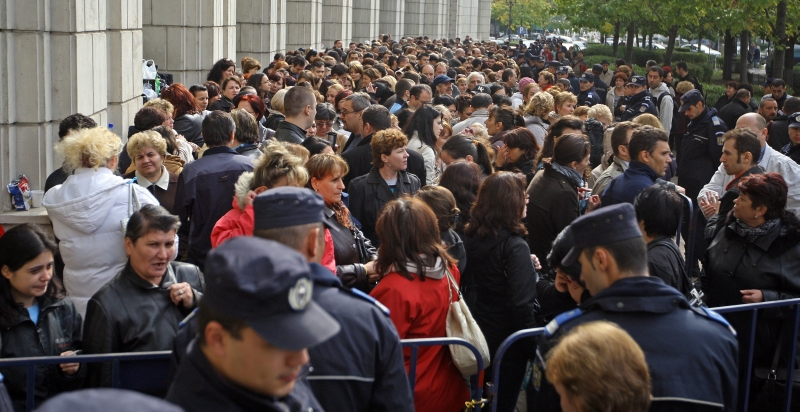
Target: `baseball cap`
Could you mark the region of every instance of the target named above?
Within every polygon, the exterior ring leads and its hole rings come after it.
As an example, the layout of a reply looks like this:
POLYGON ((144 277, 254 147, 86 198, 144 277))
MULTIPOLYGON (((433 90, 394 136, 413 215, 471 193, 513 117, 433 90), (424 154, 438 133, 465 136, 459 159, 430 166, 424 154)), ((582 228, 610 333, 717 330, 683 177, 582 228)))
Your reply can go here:
POLYGON ((476 94, 479 93, 483 93, 492 95, 491 94, 491 89, 489 85, 481 84, 477 85, 476 85, 472 92, 476 94))
POLYGON ((568 267, 577 262, 580 255, 585 248, 614 243, 635 238, 641 238, 642 234, 638 226, 633 205, 629 203, 624 203, 601 208, 575 220, 570 226, 573 234, 580 234, 580 236, 573 236, 574 242, 573 246, 561 262, 563 266, 568 267))
POLYGON ((435 77, 432 83, 432 85, 434 88, 439 85, 443 83, 451 83, 455 80, 451 78, 446 75, 442 74, 435 77))
POLYGON ((594 82, 595 80, 594 74, 586 72, 584 73, 583 73, 579 79, 579 81, 584 82, 594 82))
POLYGON ((641 76, 632 76, 628 79, 627 84, 633 84, 639 86, 647 86, 647 81, 645 77, 641 76))
POLYGON ((800 112, 795 113, 791 114, 788 117, 788 127, 793 128, 800 128, 800 112))
POLYGON ((681 105, 679 109, 679 113, 684 113, 689 107, 698 103, 699 102, 704 102, 704 99, 700 91, 696 89, 692 89, 680 97, 681 105))
POLYGON ((247 236, 240 236, 228 240, 209 253, 206 261, 204 274, 207 286, 202 301, 219 314, 242 320, 265 340, 272 345, 285 350, 295 351, 315 346, 336 335, 340 329, 340 324, 316 303, 312 300, 313 286, 309 266, 305 257, 295 250, 275 241, 247 236))
POLYGON ((269 229, 289 227, 315 223, 324 223, 327 228, 335 232, 336 228, 327 224, 324 213, 325 204, 323 198, 318 194, 309 189, 290 186, 285 186, 268 190, 257 196, 253 201, 254 217, 254 229, 269 229))
POLYGON ((598 74, 602 73, 603 68, 601 64, 594 64, 592 67, 592 72, 598 74))

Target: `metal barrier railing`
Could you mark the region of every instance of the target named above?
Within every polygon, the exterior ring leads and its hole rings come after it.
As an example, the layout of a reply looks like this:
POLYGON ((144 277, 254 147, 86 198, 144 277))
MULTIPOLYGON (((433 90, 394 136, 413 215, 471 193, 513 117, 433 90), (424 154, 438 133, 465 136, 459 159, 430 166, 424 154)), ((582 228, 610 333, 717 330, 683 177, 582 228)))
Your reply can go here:
MULTIPOLYGON (((746 410, 749 405, 749 389, 741 391, 741 388, 750 388, 753 364, 753 354, 755 343, 755 334, 759 310, 793 307, 793 315, 790 320, 794 326, 789 337, 787 367, 786 382, 792 382, 794 371, 794 356, 800 324, 800 298, 796 299, 712 308, 716 313, 725 314, 751 312, 750 326, 745 347, 748 354, 746 367, 739 370, 739 394, 738 405, 744 406, 739 410, 746 410)), ((488 386, 486 397, 492 399, 491 406, 491 411, 496 412, 497 404, 494 400, 500 383, 500 365, 505 354, 510 347, 521 339, 535 337, 544 333, 544 328, 523 329, 514 333, 501 343, 493 358, 492 375, 492 386, 488 386)), ((792 385, 787 383, 785 396, 783 402, 785 406, 784 410, 788 412, 791 406, 792 385)), ((741 334, 744 331, 736 331, 741 334)), ((743 350, 741 345, 739 351, 743 350)))
POLYGON ((442 346, 455 344, 467 347, 473 353, 477 360, 478 366, 478 373, 470 377, 470 385, 471 401, 474 406, 474 410, 480 411, 483 403, 482 390, 479 380, 479 376, 485 367, 483 360, 478 349, 468 342, 459 338, 422 338, 418 339, 405 339, 400 341, 404 348, 408 347, 411 351, 411 357, 408 378, 412 393, 413 395, 415 384, 417 359, 419 346, 442 346))
MULTIPOLYGON (((123 382, 120 372, 120 363, 148 361, 160 361, 169 362, 172 351, 159 351, 157 352, 123 353, 117 353, 97 355, 80 355, 73 357, 54 356, 0 359, 0 367, 17 367, 22 366, 27 368, 27 387, 26 410, 32 411, 35 405, 34 394, 35 388, 35 367, 46 365, 56 365, 66 363, 83 363, 112 362, 112 387, 117 388, 121 387, 123 382)), ((483 371, 485 366, 478 350, 467 341, 457 338, 424 338, 401 340, 402 347, 411 349, 411 363, 408 379, 413 394, 415 384, 417 359, 419 347, 453 345, 459 345, 467 347, 476 357, 479 371, 483 371)), ((479 382, 479 373, 470 377, 470 387, 471 401, 477 411, 481 411, 482 395, 482 388, 479 382)))

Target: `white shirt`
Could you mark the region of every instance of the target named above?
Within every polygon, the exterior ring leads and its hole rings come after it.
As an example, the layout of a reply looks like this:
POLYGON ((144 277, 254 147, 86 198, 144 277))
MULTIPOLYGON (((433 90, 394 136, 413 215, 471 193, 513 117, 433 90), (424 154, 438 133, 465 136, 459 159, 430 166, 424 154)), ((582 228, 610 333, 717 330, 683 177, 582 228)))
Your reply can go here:
MULTIPOLYGON (((800 166, 791 159, 766 145, 763 156, 758 163, 767 172, 772 172, 780 174, 784 179, 789 187, 786 208, 796 213, 800 212, 800 166)), ((721 164, 718 169, 712 177, 709 183, 704 186, 697 199, 698 202, 705 197, 705 192, 714 191, 721 196, 724 194, 726 186, 733 180, 735 176, 728 175, 721 164)))
POLYGON ((156 182, 152 183, 146 178, 140 174, 138 170, 135 172, 135 176, 137 179, 137 183, 142 187, 146 189, 153 184, 164 190, 167 190, 169 185, 169 173, 165 166, 162 165, 162 172, 160 178, 156 182))

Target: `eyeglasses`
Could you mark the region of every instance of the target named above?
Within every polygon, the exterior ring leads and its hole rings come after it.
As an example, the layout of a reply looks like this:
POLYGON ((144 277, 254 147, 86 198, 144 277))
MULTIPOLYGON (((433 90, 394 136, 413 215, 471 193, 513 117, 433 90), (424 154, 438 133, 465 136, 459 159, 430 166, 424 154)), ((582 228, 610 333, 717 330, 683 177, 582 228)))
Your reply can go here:
POLYGON ((315 123, 317 128, 329 128, 333 126, 333 122, 327 121, 316 121, 315 123))
POLYGON ((344 116, 354 113, 357 113, 363 111, 364 109, 358 111, 354 111, 350 112, 345 110, 346 109, 341 109, 340 112, 341 115, 344 116))

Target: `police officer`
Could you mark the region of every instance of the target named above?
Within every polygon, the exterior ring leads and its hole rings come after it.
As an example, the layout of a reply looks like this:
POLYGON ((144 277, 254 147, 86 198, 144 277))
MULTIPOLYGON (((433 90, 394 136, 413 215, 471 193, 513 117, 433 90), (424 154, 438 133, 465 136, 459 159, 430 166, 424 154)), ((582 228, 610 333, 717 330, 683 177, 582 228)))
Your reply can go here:
POLYGON ((314 286, 310 269, 303 255, 274 241, 243 236, 228 240, 210 253, 205 262, 205 277, 208 286, 200 305, 197 323, 198 336, 190 344, 165 399, 188 411, 216 411, 241 412, 257 410, 272 411, 322 411, 304 378, 308 371, 309 355, 307 349, 322 343, 339 333, 340 324, 311 298, 314 286))
MULTIPOLYGON (((561 262, 566 266, 580 262, 581 278, 592 297, 582 302, 578 309, 563 313, 548 324, 537 351, 533 377, 543 376, 543 358, 565 333, 579 325, 598 320, 614 322, 631 335, 645 353, 652 384, 652 410, 664 411, 709 410, 733 411, 736 407, 737 395, 737 343, 735 332, 721 316, 707 309, 692 308, 682 294, 656 277, 647 276, 646 246, 637 223, 633 206, 629 204, 620 204, 599 209, 574 221, 570 227, 574 235, 574 246, 561 262)), ((551 386, 543 384, 536 401, 538 410, 558 410, 558 397, 548 398, 551 386)))
POLYGON ((278 241, 299 251, 310 263, 314 300, 341 324, 341 332, 325 344, 308 349, 313 363, 313 370, 308 378, 312 390, 326 411, 414 411, 413 396, 407 379, 400 340, 385 307, 369 296, 355 289, 345 289, 334 273, 319 264, 324 250, 324 240, 321 245, 318 240, 324 239, 325 204, 321 196, 309 189, 293 187, 279 187, 266 192, 254 199, 254 236, 278 241))
POLYGON ((539 73, 545 70, 544 62, 542 58, 537 55, 529 58, 530 63, 531 61, 533 75, 532 76, 533 79, 538 79, 539 73))
POLYGON ((627 98, 626 108, 621 117, 621 121, 630 121, 642 114, 649 113, 657 117, 659 115, 656 103, 653 99, 648 89, 646 77, 641 76, 631 76, 625 87, 629 95, 627 98))
POLYGON ((708 183, 720 164, 720 159, 724 142, 723 136, 727 130, 725 123, 717 116, 717 110, 712 107, 706 107, 704 99, 700 91, 695 89, 688 92, 681 97, 680 113, 684 113, 690 120, 688 131, 682 138, 678 147, 678 184, 686 189, 686 194, 691 199, 696 199, 703 186, 708 183))
POLYGON ((562 65, 557 61, 549 61, 551 62, 547 62, 546 67, 547 71, 552 72, 553 76, 557 78, 557 72, 558 68, 562 65))
POLYGON ((600 77, 603 72, 603 66, 599 64, 594 64, 591 70, 595 80, 594 83, 594 87, 597 91, 598 95, 600 96, 601 102, 605 102, 607 95, 608 87, 607 83, 603 81, 600 77))
POLYGON ((586 71, 579 79, 580 92, 577 98, 578 101, 577 106, 586 106, 590 107, 596 104, 600 104, 601 102, 600 96, 594 86, 595 78, 593 74, 586 71))

